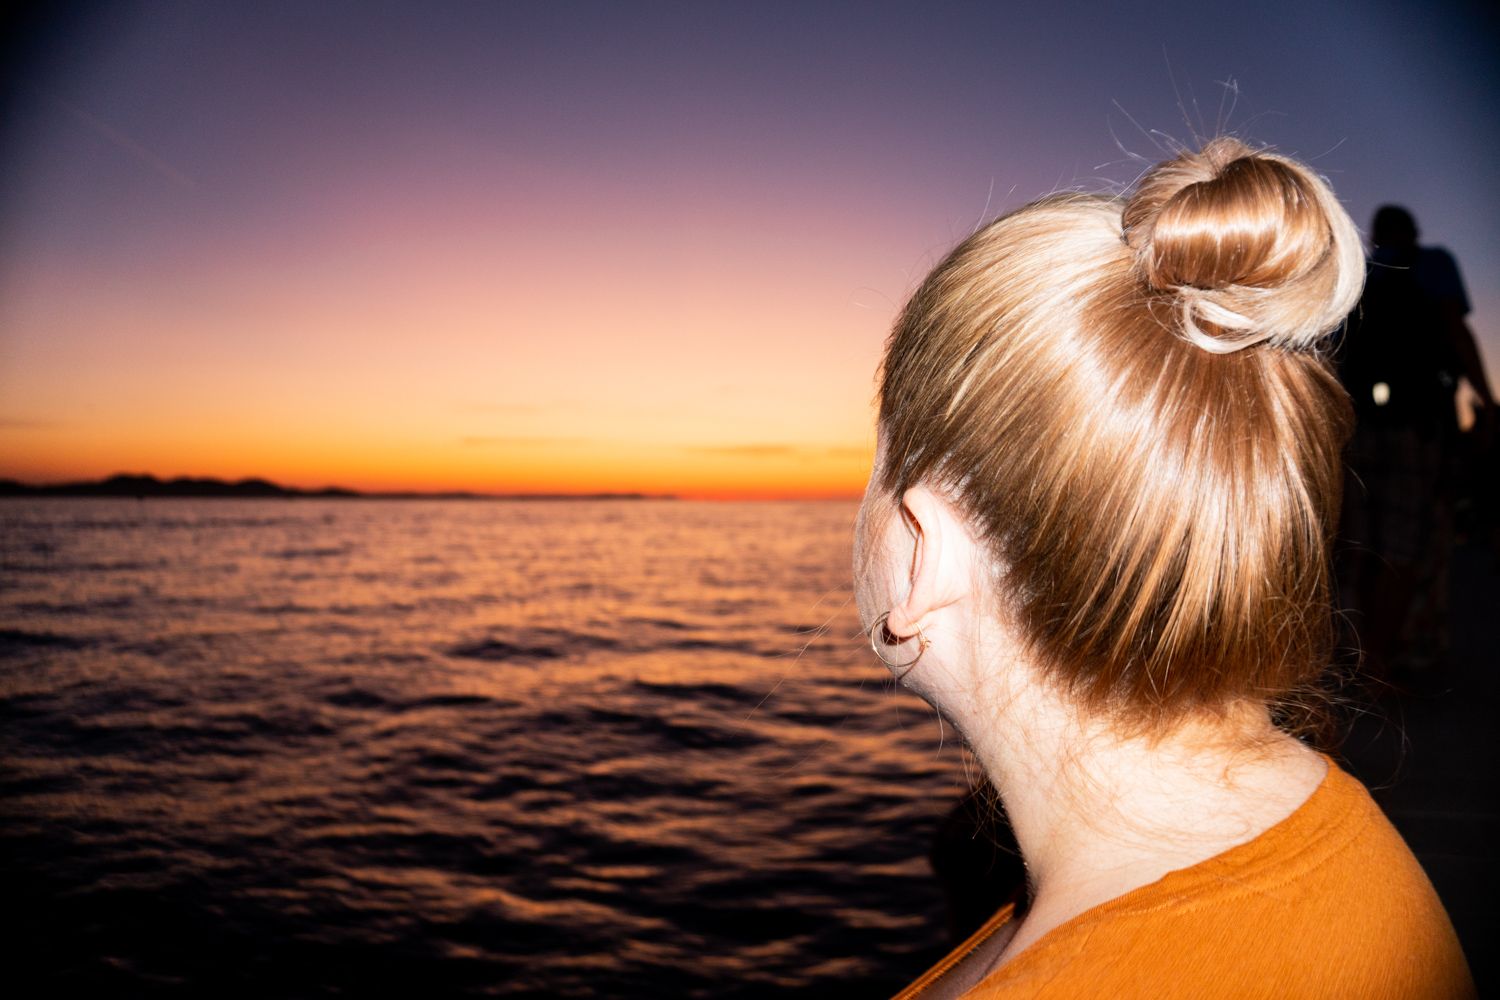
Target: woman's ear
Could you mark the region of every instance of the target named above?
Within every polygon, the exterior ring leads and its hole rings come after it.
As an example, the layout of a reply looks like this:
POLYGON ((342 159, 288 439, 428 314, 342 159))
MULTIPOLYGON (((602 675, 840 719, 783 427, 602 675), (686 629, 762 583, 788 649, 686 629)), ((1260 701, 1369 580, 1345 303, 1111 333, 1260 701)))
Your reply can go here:
POLYGON ((907 490, 902 496, 900 515, 914 539, 908 596, 891 610, 885 625, 892 635, 903 638, 916 634, 938 610, 956 603, 969 595, 973 585, 971 569, 975 544, 961 515, 946 498, 922 485, 907 490))

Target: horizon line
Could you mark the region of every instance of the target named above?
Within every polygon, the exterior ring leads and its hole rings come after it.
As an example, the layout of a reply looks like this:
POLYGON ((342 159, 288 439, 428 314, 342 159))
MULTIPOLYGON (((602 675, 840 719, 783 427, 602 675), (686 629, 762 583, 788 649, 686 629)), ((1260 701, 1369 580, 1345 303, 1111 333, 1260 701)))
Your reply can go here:
POLYGON ((586 490, 482 491, 470 489, 359 489, 336 485, 316 487, 288 486, 262 476, 226 477, 182 475, 162 477, 151 472, 119 472, 98 478, 31 482, 0 475, 0 498, 35 497, 193 499, 459 499, 488 500, 666 500, 763 501, 788 500, 851 501, 859 499, 860 491, 803 494, 771 491, 729 490, 694 492, 652 492, 640 490, 586 490))

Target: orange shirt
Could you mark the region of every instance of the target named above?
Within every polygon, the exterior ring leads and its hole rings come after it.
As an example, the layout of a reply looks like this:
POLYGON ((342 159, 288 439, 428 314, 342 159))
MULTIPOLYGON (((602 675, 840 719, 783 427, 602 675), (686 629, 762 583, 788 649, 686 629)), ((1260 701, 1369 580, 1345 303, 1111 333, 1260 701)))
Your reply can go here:
MULTIPOLYGON (((1458 941, 1441 901, 1411 851, 1358 781, 1330 763, 1327 777, 1302 807, 1255 839, 1088 910, 1047 933, 963 995, 972 1000, 1014 1000, 1018 998, 1153 998, 1341 998, 1369 1000, 1472 998, 1477 994, 1458 941)), ((917 996, 1012 918, 1007 906, 963 945, 899 996, 917 996)))

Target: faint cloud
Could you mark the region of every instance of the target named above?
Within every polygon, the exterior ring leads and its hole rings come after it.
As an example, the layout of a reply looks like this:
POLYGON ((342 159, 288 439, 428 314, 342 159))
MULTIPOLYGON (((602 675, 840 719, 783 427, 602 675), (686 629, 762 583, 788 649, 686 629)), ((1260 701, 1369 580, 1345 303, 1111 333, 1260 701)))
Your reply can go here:
POLYGON ((23 418, 0 417, 0 430, 41 430, 52 429, 63 426, 61 422, 53 420, 46 420, 23 418))
POLYGON ((761 443, 753 444, 714 446, 688 446, 683 449, 693 454, 743 458, 799 458, 803 460, 869 458, 873 453, 870 449, 850 446, 835 446, 819 448, 802 447, 783 443, 761 443))
POLYGON ((468 402, 455 405, 454 409, 460 413, 470 415, 508 415, 531 414, 559 408, 565 404, 559 403, 546 404, 530 403, 501 403, 468 402))
POLYGON ((745 445, 709 446, 691 446, 684 448, 688 453, 737 457, 767 458, 774 457, 788 457, 796 454, 800 450, 793 446, 782 444, 749 444, 745 445))
POLYGON ((53 101, 79 123, 108 141, 151 170, 176 185, 190 190, 198 187, 196 181, 119 130, 89 113, 65 100, 54 96, 53 101))
POLYGON ((585 439, 577 437, 495 435, 494 435, 472 435, 458 439, 461 445, 468 447, 554 446, 580 443, 585 439))

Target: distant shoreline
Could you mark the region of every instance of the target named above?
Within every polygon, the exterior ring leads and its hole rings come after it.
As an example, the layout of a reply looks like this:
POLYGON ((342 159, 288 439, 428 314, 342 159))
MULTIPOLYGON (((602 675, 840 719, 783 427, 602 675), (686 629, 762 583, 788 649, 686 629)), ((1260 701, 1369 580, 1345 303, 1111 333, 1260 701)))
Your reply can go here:
POLYGON ((212 478, 180 477, 164 480, 151 475, 118 474, 101 480, 32 485, 9 479, 0 479, 0 497, 202 498, 255 499, 332 499, 517 500, 576 501, 678 499, 673 495, 658 495, 633 492, 613 493, 481 493, 465 491, 422 492, 414 491, 389 491, 367 492, 338 487, 310 490, 288 487, 258 477, 229 481, 212 478))

